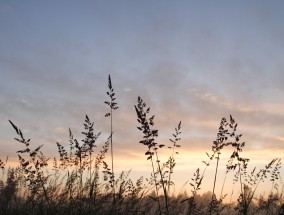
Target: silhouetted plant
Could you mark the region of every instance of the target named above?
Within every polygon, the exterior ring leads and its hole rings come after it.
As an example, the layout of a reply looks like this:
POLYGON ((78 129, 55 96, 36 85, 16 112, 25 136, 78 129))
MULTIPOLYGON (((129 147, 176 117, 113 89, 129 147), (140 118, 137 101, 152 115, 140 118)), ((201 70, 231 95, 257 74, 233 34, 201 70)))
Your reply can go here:
MULTIPOLYGON (((7 179, 5 185, 4 183, 1 179, 0 194, 0 206, 1 214, 5 215, 6 214, 8 213, 10 203, 12 202, 13 198, 17 197, 16 196, 17 189, 18 183, 17 176, 17 170, 15 169, 9 169, 7 175, 7 179)), ((5 163, 2 163, 1 168, 3 167, 4 169, 3 164, 5 163)))
POLYGON ((227 122, 226 118, 224 116, 222 119, 218 130, 217 137, 215 141, 213 141, 212 152, 211 158, 209 159, 216 158, 217 162, 216 164, 214 180, 212 196, 212 201, 210 205, 210 209, 209 211, 210 215, 212 214, 213 208, 211 207, 216 206, 216 200, 215 189, 217 177, 218 170, 220 157, 221 151, 223 148, 232 144, 228 139, 233 136, 237 126, 236 122, 230 114, 230 122, 227 122), (228 128, 228 127, 233 129, 233 131, 231 133, 228 128))
POLYGON ((177 148, 179 148, 182 146, 176 143, 181 140, 180 136, 181 132, 181 123, 180 121, 178 125, 175 129, 175 133, 172 134, 173 138, 168 140, 173 144, 167 148, 172 149, 172 153, 165 165, 168 169, 168 173, 167 188, 168 195, 170 195, 170 186, 174 184, 174 183, 171 179, 171 177, 173 173, 174 168, 176 164, 175 159, 175 155, 180 153, 177 150, 177 148))
POLYGON ((137 180, 135 184, 134 184, 132 180, 129 179, 127 182, 126 189, 127 187, 126 198, 130 201, 128 201, 129 203, 125 206, 129 208, 130 209, 126 210, 135 213, 141 213, 145 210, 141 209, 141 205, 147 194, 150 190, 151 188, 144 184, 143 181, 143 176, 142 176, 138 179, 137 180))
POLYGON ((95 168, 92 174, 93 175, 93 179, 91 180, 90 195, 91 197, 92 195, 92 201, 94 206, 96 207, 97 205, 99 190, 98 191, 99 183, 99 171, 100 165, 102 165, 104 161, 106 153, 107 153, 109 148, 110 142, 110 137, 109 137, 102 147, 102 148, 98 154, 97 155, 95 161, 95 168))
POLYGON ((272 208, 277 208, 278 205, 277 204, 279 200, 278 189, 278 183, 277 183, 280 178, 280 173, 279 169, 281 168, 281 160, 282 159, 278 158, 272 171, 271 172, 270 180, 272 183, 272 185, 270 193, 268 196, 267 200, 262 200, 262 204, 260 208, 260 209, 264 209, 265 213, 265 215, 270 215, 275 213, 275 211, 271 211, 274 209, 272 208), (275 189, 277 193, 273 193, 274 188, 275 189))
MULTIPOLYGON (((90 121, 87 115, 86 114, 85 124, 84 122, 85 131, 81 133, 84 135, 85 135, 85 139, 83 140, 84 146, 85 144, 86 149, 85 149, 88 155, 88 161, 89 179, 89 187, 90 189, 94 184, 93 185, 92 173, 92 162, 93 162, 92 158, 93 148, 97 146, 95 145, 96 141, 101 133, 94 134, 94 127, 93 129, 94 123, 90 122, 90 121)), ((92 207, 93 189, 94 188, 92 188, 89 193, 89 213, 91 213, 92 207)))
POLYGON ((196 200, 195 198, 197 194, 197 191, 201 189, 201 184, 204 176, 201 176, 200 173, 200 169, 198 168, 191 179, 191 182, 189 183, 192 189, 191 188, 191 193, 192 193, 191 197, 185 199, 180 202, 182 203, 187 201, 189 206, 188 213, 190 215, 195 214, 197 211, 196 204, 196 200))
POLYGON ((255 212, 254 212, 255 214, 272 215, 276 214, 278 215, 279 207, 281 205, 280 198, 278 194, 270 194, 267 198, 262 195, 260 195, 257 199, 255 212))
POLYGON ((164 195, 165 202, 166 208, 166 213, 169 214, 168 189, 172 183, 170 177, 173 172, 173 167, 174 169, 175 163, 174 154, 177 153, 174 149, 181 146, 176 143, 180 140, 179 136, 181 127, 181 122, 179 123, 175 134, 172 135, 176 138, 174 140, 170 139, 173 144, 172 149, 173 149, 172 154, 169 159, 165 166, 161 166, 160 161, 158 154, 158 149, 162 148, 166 145, 162 144, 157 144, 156 139, 158 136, 158 130, 152 128, 154 125, 154 115, 148 118, 147 119, 147 115, 150 111, 150 107, 147 108, 146 103, 138 96, 137 102, 138 104, 134 106, 135 108, 138 119, 137 120, 140 126, 136 127, 143 132, 143 140, 139 141, 149 149, 145 153, 147 160, 151 160, 152 168, 152 176, 154 179, 156 191, 157 199, 159 207, 160 213, 162 213, 160 205, 158 187, 159 183, 161 185, 164 195), (169 167, 168 176, 168 180, 165 180, 165 175, 167 172, 163 172, 163 167, 169 167), (157 179, 157 174, 159 174, 160 180, 158 183, 157 179), (155 171, 155 166, 156 164, 157 171, 155 171), (168 188, 167 186, 168 183, 168 188))
POLYGON ((209 205, 208 210, 209 213, 213 213, 217 215, 220 215, 225 208, 229 206, 227 204, 223 204, 223 201, 226 196, 226 195, 220 197, 220 199, 217 199, 215 194, 214 193, 213 200, 212 199, 209 205))
POLYGON ((236 208, 240 213, 244 215, 248 215, 249 213, 249 208, 251 204, 254 197, 256 191, 258 187, 261 182, 264 182, 265 179, 268 178, 268 174, 271 174, 271 170, 276 162, 279 159, 273 159, 262 169, 261 169, 257 172, 256 173, 256 168, 253 169, 249 175, 247 172, 247 163, 244 162, 241 171, 241 175, 243 176, 244 180, 241 184, 242 188, 241 193, 238 199, 238 205, 236 208))
POLYGON ((116 100, 114 90, 112 86, 111 78, 109 74, 108 79, 108 85, 109 91, 106 92, 109 97, 109 101, 104 101, 106 102, 104 103, 108 105, 110 109, 108 113, 105 114, 105 117, 110 117, 110 129, 111 137, 110 141, 111 151, 111 170, 112 174, 111 178, 112 182, 113 194, 114 208, 116 208, 115 186, 114 185, 115 178, 114 177, 114 170, 113 151, 113 111, 117 109, 118 109, 117 103, 114 101, 116 100))
MULTIPOLYGON (((154 180, 154 183, 156 191, 156 198, 152 198, 158 202, 159 210, 160 215, 162 213, 160 203, 158 189, 158 185, 154 163, 153 157, 155 153, 153 152, 158 149, 157 147, 157 143, 155 142, 155 138, 158 137, 158 130, 150 128, 154 125, 153 119, 154 121, 154 116, 151 116, 148 120, 146 115, 150 112, 150 108, 144 109, 147 107, 145 102, 139 97, 138 98, 138 103, 135 107, 138 119, 136 120, 142 125, 137 127, 137 128, 143 132, 143 138, 144 139, 139 142, 148 147, 148 149, 145 153, 146 157, 147 155, 147 160, 151 160, 152 168, 152 176, 154 180)), ((165 145, 160 145, 161 148, 165 145)), ((155 161, 159 164, 160 161, 155 161)))
POLYGON ((26 140, 23 135, 20 129, 14 124, 9 120, 10 123, 16 132, 19 137, 20 138, 13 138, 17 141, 23 144, 24 144, 25 148, 22 150, 17 151, 20 165, 21 166, 21 170, 25 175, 25 179, 28 184, 27 185, 30 192, 30 194, 28 197, 30 202, 32 203, 36 200, 35 197, 40 194, 40 189, 42 189, 44 194, 45 200, 48 206, 48 209, 50 209, 50 205, 49 198, 45 185, 47 181, 48 177, 44 173, 43 168, 48 166, 47 159, 40 150, 41 149, 43 145, 37 147, 36 149, 32 150, 30 148, 30 139, 26 140), (28 158, 24 158, 25 154, 28 158))
POLYGON ((60 163, 55 165, 54 166, 63 170, 67 172, 66 189, 66 195, 68 192, 68 198, 74 200, 76 206, 78 211, 82 211, 82 208, 86 201, 88 204, 88 213, 90 214, 94 211, 98 210, 97 204, 99 180, 99 166, 105 161, 103 161, 108 150, 110 142, 110 137, 102 146, 102 148, 98 154, 94 157, 93 155, 97 140, 100 135, 100 132, 96 134, 94 133, 94 129, 93 127, 94 123, 90 121, 89 117, 86 114, 84 125, 84 131, 80 132, 84 135, 84 139, 81 141, 81 145, 73 136, 71 129, 69 129, 70 145, 70 149, 69 154, 61 144, 57 143, 58 150, 60 158, 60 163), (86 180, 83 180, 83 174, 87 175, 86 180))

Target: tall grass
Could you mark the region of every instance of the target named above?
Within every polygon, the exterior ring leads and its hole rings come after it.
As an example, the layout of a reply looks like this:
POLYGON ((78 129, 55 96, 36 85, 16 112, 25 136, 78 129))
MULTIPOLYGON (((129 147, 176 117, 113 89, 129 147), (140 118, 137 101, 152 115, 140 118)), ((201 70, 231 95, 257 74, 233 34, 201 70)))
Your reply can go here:
POLYGON ((118 109, 117 103, 115 102, 116 98, 115 96, 114 89, 112 86, 111 78, 109 74, 108 79, 108 91, 106 92, 109 98, 109 101, 105 101, 105 104, 107 104, 109 108, 109 112, 105 114, 105 117, 110 117, 110 137, 111 155, 111 174, 112 172, 111 179, 113 191, 113 197, 114 213, 116 213, 116 195, 114 181, 115 181, 114 168, 114 164, 113 145, 113 111, 117 109, 118 109))
POLYGON ((69 143, 56 143, 58 155, 50 159, 45 156, 43 150, 43 145, 35 146, 30 139, 25 137, 20 128, 13 122, 8 120, 16 134, 15 140, 23 147, 17 150, 18 163, 16 167, 10 168, 8 158, 0 161, 0 214, 6 215, 15 214, 24 214, 92 215, 109 215, 113 214, 124 215, 162 214, 171 215, 181 214, 200 215, 216 214, 267 215, 278 215, 283 203, 283 183, 280 176, 281 162, 280 158, 273 159, 261 169, 250 167, 250 159, 242 157, 242 153, 245 148, 245 142, 241 142, 242 134, 237 134, 237 123, 233 117, 222 118, 217 133, 217 137, 213 142, 211 149, 207 154, 207 160, 188 177, 189 185, 184 187, 184 192, 176 195, 172 192, 174 171, 181 145, 181 122, 178 123, 168 142, 158 143, 159 130, 155 128, 155 116, 150 114, 150 109, 142 98, 138 97, 134 110, 137 116, 138 128, 142 134, 141 140, 135 140, 139 143, 144 145, 146 149, 144 153, 151 166, 151 175, 149 179, 142 176, 135 181, 131 180, 131 171, 123 171, 115 177, 114 164, 115 160, 113 142, 113 111, 118 108, 110 76, 108 76, 108 94, 109 100, 105 102, 108 106, 108 112, 106 116, 110 117, 110 134, 108 139, 103 139, 100 131, 95 132, 94 124, 86 114, 80 139, 74 136, 71 128, 69 128, 69 143), (214 174, 211 191, 207 192, 202 188, 209 167, 214 169, 214 174), (257 195, 257 191, 264 181, 271 183, 266 194, 257 195), (220 171, 221 159, 227 159, 224 176, 220 171), (218 180, 222 179, 220 196, 216 194, 218 180), (231 151, 230 157, 226 158, 223 152, 224 148, 231 151), (224 185, 232 185, 229 193, 224 193, 224 185), (167 152, 169 156, 165 161, 161 160, 161 154, 167 152), (238 191, 239 197, 232 202, 232 195, 238 191), (233 182, 228 180, 229 173, 234 176, 233 182), (110 161, 106 158, 110 148, 110 161), (230 194, 230 200, 226 199, 228 194, 230 194))
POLYGON ((175 166, 175 154, 177 154, 176 148, 181 147, 177 143, 180 139, 179 134, 180 136, 181 122, 180 122, 175 130, 176 131, 173 135, 174 139, 170 139, 173 145, 168 148, 172 148, 172 153, 167 162, 162 166, 159 157, 158 149, 161 149, 166 146, 163 144, 159 144, 155 141, 158 136, 158 130, 152 128, 154 125, 154 115, 148 118, 147 117, 147 113, 149 115, 150 109, 142 99, 139 96, 137 100, 138 104, 135 108, 138 119, 137 119, 140 126, 136 127, 143 132, 143 138, 140 142, 148 148, 145 154, 147 156, 147 160, 151 160, 152 170, 152 176, 154 180, 157 198, 155 199, 158 203, 159 209, 159 214, 162 214, 162 210, 159 198, 159 188, 161 185, 164 196, 165 204, 165 210, 166 214, 169 214, 169 193, 170 187, 173 183, 171 180, 171 175, 173 174, 173 170, 175 166))

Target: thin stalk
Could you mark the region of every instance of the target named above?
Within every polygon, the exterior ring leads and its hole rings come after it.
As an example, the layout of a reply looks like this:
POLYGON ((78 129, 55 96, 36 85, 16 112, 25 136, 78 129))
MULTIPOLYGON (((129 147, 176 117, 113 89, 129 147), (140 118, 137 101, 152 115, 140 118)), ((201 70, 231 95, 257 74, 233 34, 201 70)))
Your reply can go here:
POLYGON ((178 128, 175 128, 176 133, 174 134, 172 134, 174 138, 174 140, 170 139, 170 140, 173 144, 172 149, 172 154, 169 159, 169 166, 170 170, 168 178, 168 183, 167 190, 169 196, 170 194, 171 177, 171 175, 172 177, 174 165, 175 164, 175 160, 174 156, 177 152, 175 150, 176 147, 180 147, 180 145, 177 145, 177 142, 180 140, 179 135, 180 134, 181 134, 180 130, 181 128, 181 121, 180 121, 177 127, 178 128))
POLYGON ((219 159, 220 153, 218 153, 217 158, 217 162, 215 172, 214 182, 213 189, 213 196, 215 193, 215 189, 217 176, 219 161, 220 157, 219 159))
MULTIPOLYGON (((71 189, 71 185, 72 184, 68 183, 68 187, 69 199, 71 199, 72 194, 71 189)), ((70 177, 70 174, 68 169, 67 174, 67 183, 70 177)))
MULTIPOLYGON (((170 190, 171 176, 172 172, 171 163, 170 164, 170 169, 168 183, 168 189, 167 187, 168 191, 169 196, 170 194, 170 190)), ((171 158, 174 159, 173 154, 174 154, 174 150, 173 148, 173 153, 171 158)))
POLYGON ((226 181, 227 175, 228 172, 226 172, 222 186, 220 197, 221 198, 223 194, 223 192, 224 186, 226 181))
POLYGON ((89 172, 90 180, 89 178, 90 182, 90 186, 89 190, 90 188, 89 201, 89 214, 91 214, 91 210, 92 204, 91 205, 93 192, 92 185, 92 174, 91 169, 92 165, 91 154, 91 149, 89 152, 90 165, 89 163, 89 172))
POLYGON ((243 187, 242 179, 240 171, 240 163, 238 164, 239 168, 239 171, 238 169, 240 181, 241 189, 241 194, 245 195, 244 194, 243 187))
POLYGON ((158 202, 159 212, 160 215, 162 214, 161 210, 161 206, 160 203, 158 190, 156 177, 155 174, 155 170, 153 160, 151 156, 151 162, 153 174, 155 186, 157 199, 158 202))
POLYGON ((112 108, 110 109, 110 113, 111 129, 111 140, 110 138, 111 144, 111 157, 112 173, 112 179, 113 193, 113 197, 114 209, 115 214, 116 212, 116 203, 115 192, 116 194, 115 190, 115 186, 114 171, 113 153, 113 123, 112 112, 112 108))
POLYGON ((117 104, 115 101, 116 98, 114 97, 115 95, 114 90, 112 86, 110 74, 108 77, 108 86, 109 90, 107 93, 110 99, 110 101, 105 101, 105 105, 106 104, 109 106, 110 110, 110 112, 106 114, 105 113, 105 117, 109 117, 110 115, 110 121, 111 139, 110 138, 111 146, 111 167, 112 179, 113 195, 114 211, 116 214, 116 201, 115 194, 116 196, 115 187, 114 170, 113 153, 113 136, 112 138, 113 132, 113 117, 112 110, 114 110, 118 109, 117 104))
POLYGON ((79 162, 80 168, 79 166, 80 170, 79 168, 80 174, 80 188, 79 193, 80 191, 79 196, 80 200, 82 200, 82 195, 83 191, 82 186, 83 188, 83 178, 82 173, 83 175, 82 166, 82 161, 81 152, 80 150, 79 157, 79 162))
POLYGON ((215 188, 217 176, 217 173, 218 169, 220 152, 218 152, 217 159, 216 157, 217 161, 215 172, 214 182, 213 189, 212 198, 210 208, 210 215, 212 214, 212 203, 214 198, 215 192, 215 188))
POLYGON ((162 172, 161 168, 160 167, 160 163, 156 149, 155 151, 156 158, 158 165, 158 169, 160 176, 163 190, 164 194, 165 201, 166 207, 166 211, 168 215, 169 215, 168 199, 168 197, 166 187, 164 183, 162 172))
POLYGON ((233 183, 233 186, 230 198, 230 205, 232 202, 232 198, 234 191, 235 183, 233 183))

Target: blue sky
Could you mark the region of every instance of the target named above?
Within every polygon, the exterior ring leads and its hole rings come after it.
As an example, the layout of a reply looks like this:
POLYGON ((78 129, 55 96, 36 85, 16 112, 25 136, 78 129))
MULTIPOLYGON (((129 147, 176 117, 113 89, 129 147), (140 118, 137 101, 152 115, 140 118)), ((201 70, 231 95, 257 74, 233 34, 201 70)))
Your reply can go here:
POLYGON ((85 113, 95 122, 96 129, 103 132, 102 143, 108 135, 109 120, 103 117, 107 110, 105 105, 107 86, 107 76, 111 75, 119 107, 114 116, 115 155, 119 161, 116 169, 134 169, 129 160, 147 165, 144 155, 144 147, 138 144, 141 135, 136 128, 137 124, 134 108, 137 96, 141 96, 151 108, 151 112, 156 115, 156 125, 160 132, 160 142, 167 141, 178 122, 182 120, 182 151, 177 166, 191 177, 193 171, 206 157, 204 152, 209 151, 216 134, 221 118, 232 114, 238 123, 240 132, 244 134, 248 154, 255 166, 266 163, 273 157, 282 157, 284 149, 284 95, 284 58, 284 3, 280 1, 113 1, 16 1, 0 0, 0 7, 0 106, 0 131, 1 157, 14 156, 19 147, 13 140, 15 134, 8 122, 8 118, 22 128, 26 136, 30 137, 35 145, 44 144, 44 151, 52 157, 56 152, 56 141, 68 145, 68 127, 79 137, 85 113))

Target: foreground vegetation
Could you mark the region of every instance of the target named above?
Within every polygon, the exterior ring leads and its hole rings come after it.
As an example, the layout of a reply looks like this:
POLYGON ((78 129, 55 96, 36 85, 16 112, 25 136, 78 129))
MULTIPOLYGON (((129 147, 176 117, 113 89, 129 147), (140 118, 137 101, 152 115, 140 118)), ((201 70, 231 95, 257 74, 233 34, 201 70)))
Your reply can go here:
POLYGON ((97 141, 101 134, 94 131, 94 124, 86 114, 84 123, 83 140, 78 142, 69 128, 69 147, 57 142, 58 154, 52 161, 45 156, 42 150, 43 145, 34 147, 14 122, 9 121, 18 136, 14 139, 24 147, 17 152, 19 164, 16 168, 9 168, 7 161, 0 160, 0 166, 2 170, 0 182, 0 214, 56 214, 61 215, 78 214, 82 215, 89 214, 105 215, 114 214, 138 215, 147 214, 164 214, 168 215, 185 214, 195 215, 220 214, 261 214, 266 215, 279 214, 284 199, 280 184, 280 177, 281 159, 275 158, 262 168, 249 171, 248 166, 250 160, 241 155, 246 143, 241 141, 242 134, 238 134, 236 122, 232 116, 228 118, 222 118, 218 129, 217 138, 213 142, 211 150, 207 152, 208 158, 194 173, 185 192, 176 196, 172 195, 171 189, 174 184, 172 180, 181 145, 182 123, 178 121, 168 145, 157 143, 158 131, 154 125, 154 116, 150 115, 150 109, 140 96, 138 97, 135 109, 137 115, 138 127, 142 135, 139 143, 145 146, 145 157, 151 165, 151 177, 146 179, 142 176, 135 182, 129 176, 131 171, 124 171, 118 175, 114 175, 114 167, 115 157, 113 151, 115 144, 113 133, 113 115, 118 107, 110 76, 108 80, 108 99, 105 103, 109 111, 104 115, 110 118, 110 130, 109 137, 102 145, 98 146, 97 141), (216 182, 220 178, 218 174, 222 152, 225 148, 231 150, 231 155, 228 159, 225 176, 222 180, 221 196, 216 195, 216 182), (214 167, 215 171, 212 190, 208 192, 201 191, 206 170, 209 166, 214 167), (268 181, 271 186, 266 196, 256 196, 256 191, 264 181, 268 181), (161 151, 169 147, 171 151, 166 161, 160 160, 161 151), (232 191, 229 195, 223 193, 223 188, 226 183, 233 184, 232 191), (232 199, 233 191, 238 188, 239 198, 234 203, 232 199), (234 182, 226 180, 229 173, 234 174, 234 182), (111 162, 104 158, 110 152, 111 162), (223 202, 226 197, 229 201, 223 202))

